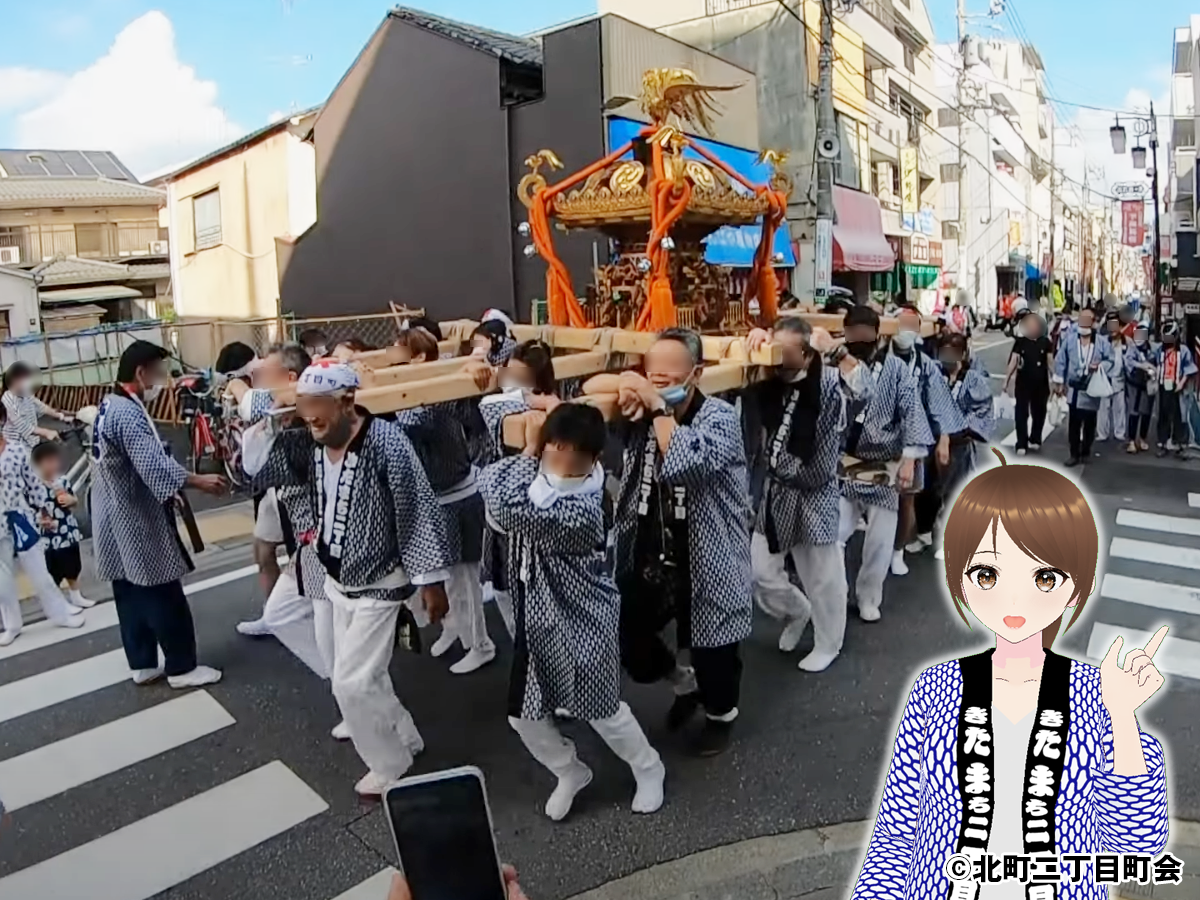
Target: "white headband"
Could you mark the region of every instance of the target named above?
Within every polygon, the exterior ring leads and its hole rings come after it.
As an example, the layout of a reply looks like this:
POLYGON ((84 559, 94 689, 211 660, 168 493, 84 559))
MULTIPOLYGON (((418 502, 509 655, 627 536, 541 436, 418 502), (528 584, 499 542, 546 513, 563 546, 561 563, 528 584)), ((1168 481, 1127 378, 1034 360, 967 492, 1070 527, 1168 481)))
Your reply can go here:
POLYGON ((358 375, 350 366, 330 360, 322 360, 306 368, 297 383, 296 392, 297 396, 308 396, 331 395, 343 391, 356 389, 359 385, 358 375))

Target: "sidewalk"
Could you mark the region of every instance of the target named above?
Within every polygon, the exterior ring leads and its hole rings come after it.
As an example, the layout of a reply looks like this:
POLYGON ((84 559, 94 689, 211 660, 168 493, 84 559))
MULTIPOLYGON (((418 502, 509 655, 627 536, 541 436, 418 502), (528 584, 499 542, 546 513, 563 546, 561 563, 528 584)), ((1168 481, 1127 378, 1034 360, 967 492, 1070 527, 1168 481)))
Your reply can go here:
MULTIPOLYGON (((205 547, 204 553, 192 555, 198 569, 207 568, 210 563, 229 551, 248 545, 251 541, 254 523, 251 502, 245 501, 233 505, 196 514, 196 519, 205 547)), ((110 584, 96 580, 92 539, 87 539, 80 545, 84 571, 81 580, 81 593, 92 599, 106 599, 111 596, 110 584)), ((24 574, 17 573, 18 594, 22 602, 22 610, 27 624, 41 618, 41 611, 33 597, 33 592, 24 574)), ((183 545, 190 550, 190 541, 185 531, 180 527, 183 545)))
MULTIPOLYGON (((569 900, 847 900, 853 887, 872 823, 854 822, 750 840, 706 851, 646 869, 574 897, 569 900)), ((1195 900, 1200 897, 1200 823, 1172 820, 1169 851, 1184 862, 1183 883, 1177 886, 1122 885, 1114 895, 1122 900, 1195 900)))

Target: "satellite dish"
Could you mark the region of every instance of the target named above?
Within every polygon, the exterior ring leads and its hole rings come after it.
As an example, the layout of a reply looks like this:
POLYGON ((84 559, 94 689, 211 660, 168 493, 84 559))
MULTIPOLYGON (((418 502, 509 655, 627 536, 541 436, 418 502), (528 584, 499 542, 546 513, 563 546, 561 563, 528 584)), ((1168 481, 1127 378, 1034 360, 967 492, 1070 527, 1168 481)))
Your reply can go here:
POLYGON ((832 159, 837 157, 840 152, 840 142, 836 136, 827 136, 818 139, 817 150, 819 155, 825 159, 832 159))

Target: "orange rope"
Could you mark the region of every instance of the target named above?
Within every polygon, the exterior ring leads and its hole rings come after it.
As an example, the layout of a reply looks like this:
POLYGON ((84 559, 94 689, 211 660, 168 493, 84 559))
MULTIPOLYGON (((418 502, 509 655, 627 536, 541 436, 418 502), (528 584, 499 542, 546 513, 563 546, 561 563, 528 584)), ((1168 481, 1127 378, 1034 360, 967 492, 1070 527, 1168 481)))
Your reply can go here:
POLYGON ((671 289, 669 270, 669 253, 661 244, 676 222, 685 214, 692 195, 692 185, 686 181, 677 186, 666 177, 662 146, 655 143, 652 147, 653 181, 650 186, 652 198, 652 212, 651 231, 647 248, 647 256, 651 263, 648 298, 635 325, 636 330, 654 332, 675 326, 677 322, 676 309, 671 289))

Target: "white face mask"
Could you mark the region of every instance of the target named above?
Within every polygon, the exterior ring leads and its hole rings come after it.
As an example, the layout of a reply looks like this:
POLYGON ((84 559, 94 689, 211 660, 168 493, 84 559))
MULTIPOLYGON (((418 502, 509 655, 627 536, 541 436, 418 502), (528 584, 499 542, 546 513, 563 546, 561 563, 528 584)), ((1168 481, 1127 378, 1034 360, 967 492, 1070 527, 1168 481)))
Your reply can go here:
POLYGON ((916 332, 908 331, 898 331, 894 337, 893 340, 897 348, 905 352, 912 349, 915 345, 919 336, 916 332))
POLYGON ((1085 337, 1090 337, 1093 332, 1093 328, 1080 326, 1078 330, 1079 335, 1085 337))
POLYGON ((164 385, 157 383, 144 388, 143 394, 143 403, 148 404, 154 402, 162 392, 164 385))
POLYGON ((488 355, 488 347, 477 346, 472 349, 471 357, 477 359, 485 359, 488 355))

